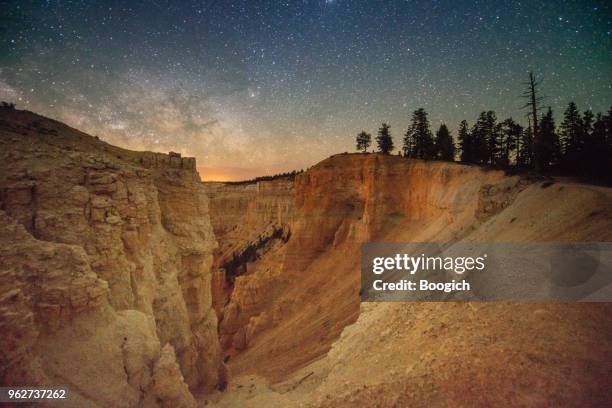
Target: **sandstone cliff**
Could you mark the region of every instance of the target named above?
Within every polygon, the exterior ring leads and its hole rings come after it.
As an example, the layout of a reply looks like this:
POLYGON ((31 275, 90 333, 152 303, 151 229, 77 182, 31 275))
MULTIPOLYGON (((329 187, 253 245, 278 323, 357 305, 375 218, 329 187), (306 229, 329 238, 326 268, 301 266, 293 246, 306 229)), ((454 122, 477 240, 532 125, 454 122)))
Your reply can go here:
POLYGON ((273 180, 242 184, 222 183, 203 183, 209 196, 211 220, 215 234, 219 242, 219 247, 215 250, 213 276, 213 304, 219 317, 219 329, 221 344, 227 350, 245 348, 250 338, 270 323, 272 306, 276 296, 276 288, 282 286, 279 281, 285 245, 291 234, 290 225, 294 214, 293 181, 288 176, 273 180))
POLYGON ((359 406, 438 406, 547 405, 595 406, 603 404, 612 378, 609 365, 612 335, 609 305, 579 304, 553 305, 486 303, 477 304, 461 303, 359 304, 359 255, 362 242, 547 241, 612 240, 612 189, 565 182, 553 182, 506 175, 502 172, 458 164, 409 160, 391 156, 353 154, 332 156, 296 178, 293 188, 293 215, 289 223, 290 237, 280 250, 282 257, 260 256, 237 278, 256 282, 260 270, 274 269, 275 286, 263 285, 248 295, 265 297, 266 309, 253 316, 250 308, 234 308, 233 304, 257 303, 258 299, 243 301, 241 292, 232 292, 230 303, 237 327, 235 337, 251 331, 241 339, 243 348, 233 353, 229 365, 234 377, 229 392, 218 402, 222 406, 310 406, 314 407, 359 406), (262 375, 267 381, 259 381, 253 374, 262 375), (245 309, 249 319, 240 319, 245 309))
POLYGON ((23 111, 0 109, 0 271, 2 275, 0 297, 0 328, 3 334, 0 377, 6 385, 66 384, 79 405, 104 406, 192 406, 195 401, 189 390, 210 389, 225 381, 217 335, 217 324, 210 293, 212 253, 216 243, 208 215, 207 198, 195 168, 195 160, 175 154, 140 153, 120 149, 54 121, 23 111))
MULTIPOLYGON (((609 390, 612 384, 612 321, 609 317, 612 308, 610 303, 538 304, 476 303, 378 303, 362 305, 358 322, 346 328, 325 359, 308 368, 317 396, 309 402, 318 407, 383 406, 483 406, 606 406, 609 401, 609 390)), ((505 208, 472 227, 460 240, 476 242, 537 242, 612 241, 612 189, 566 182, 534 182, 522 190, 505 208)), ((428 240, 439 241, 440 234, 434 234, 428 240)), ((494 192, 488 187, 484 190, 489 198, 494 192)))
POLYGON ((251 184, 200 183, 192 158, 119 149, 63 125, 28 112, 0 109, 0 377, 3 385, 67 385, 75 406, 140 406, 187 407, 196 405, 195 392, 226 387, 225 358, 234 376, 226 393, 206 393, 203 398, 231 407, 446 406, 550 405, 603 406, 607 402, 612 376, 612 324, 609 304, 408 303, 359 305, 359 253, 363 242, 548 241, 612 240, 612 189, 568 182, 545 182, 478 167, 371 154, 347 154, 332 156, 293 179, 279 179, 251 184))
POLYGON ((277 225, 290 232, 286 238, 242 265, 243 270, 225 292, 229 294, 220 310, 220 337, 225 348, 233 355, 235 351, 248 350, 232 357, 232 371, 236 374, 253 371, 277 380, 325 353, 346 325, 353 323, 359 314, 359 251, 361 243, 379 240, 400 242, 426 240, 433 236, 446 240, 456 239, 468 233, 475 224, 506 207, 527 182, 519 177, 506 177, 501 171, 489 171, 476 167, 436 162, 411 161, 395 156, 353 154, 332 156, 296 177, 292 188, 279 188, 279 182, 261 182, 256 185, 242 186, 211 184, 211 216, 221 247, 229 250, 216 253, 218 267, 229 257, 256 245, 257 239, 277 225), (295 333, 295 338, 283 333, 295 333))

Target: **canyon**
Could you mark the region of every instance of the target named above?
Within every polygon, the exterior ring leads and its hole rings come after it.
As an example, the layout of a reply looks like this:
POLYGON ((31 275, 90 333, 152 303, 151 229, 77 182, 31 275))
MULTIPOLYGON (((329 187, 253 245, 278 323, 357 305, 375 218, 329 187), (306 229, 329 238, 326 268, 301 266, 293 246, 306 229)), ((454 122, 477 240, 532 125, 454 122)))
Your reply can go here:
POLYGON ((0 108, 0 275, 0 328, 5 334, 1 341, 0 377, 5 385, 66 385, 78 406, 171 406, 278 407, 562 405, 575 406, 605 406, 612 380, 612 327, 610 303, 542 304, 478 303, 360 303, 360 248, 364 242, 498 242, 611 241, 612 237, 612 189, 608 188, 445 162, 410 160, 397 156, 373 154, 342 154, 331 156, 300 174, 265 181, 233 183, 201 182, 193 160, 174 153, 135 152, 121 149, 55 121, 24 111, 0 108))
POLYGON ((562 400, 564 405, 596 405, 605 402, 610 379, 612 324, 606 317, 611 304, 399 303, 359 304, 359 251, 363 242, 502 242, 609 241, 612 235, 612 192, 609 188, 579 184, 566 179, 558 181, 457 164, 413 160, 373 154, 339 154, 321 162, 295 178, 290 203, 281 192, 289 189, 287 180, 240 185, 205 183, 210 194, 210 214, 216 235, 228 245, 215 254, 216 259, 236 259, 273 226, 288 231, 289 241, 279 240, 270 250, 267 246, 245 261, 231 284, 218 288, 225 307, 218 308, 222 335, 235 337, 223 345, 234 380, 220 406, 292 406, 306 403, 310 406, 433 406, 453 404, 461 406, 540 405, 545 401, 562 400), (501 360, 508 371, 503 375, 497 375, 501 360), (561 378, 567 375, 573 385, 569 389, 561 378), (515 377, 523 384, 517 392, 513 385, 515 377))

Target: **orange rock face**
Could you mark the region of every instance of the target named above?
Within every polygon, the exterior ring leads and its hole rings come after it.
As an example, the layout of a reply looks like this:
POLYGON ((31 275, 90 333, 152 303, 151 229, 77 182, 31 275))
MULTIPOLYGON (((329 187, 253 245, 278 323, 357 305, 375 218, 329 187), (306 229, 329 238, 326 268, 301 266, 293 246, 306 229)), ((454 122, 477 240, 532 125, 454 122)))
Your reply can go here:
POLYGON ((385 406, 538 406, 545 405, 602 406, 609 400, 612 333, 609 304, 405 303, 359 304, 360 248, 364 242, 460 242, 610 241, 612 237, 612 189, 569 182, 548 182, 455 163, 428 162, 374 154, 334 155, 292 179, 282 178, 250 184, 201 183, 193 160, 176 154, 140 153, 119 149, 63 125, 27 112, 0 109, 0 380, 7 385, 68 385, 75 406, 167 406, 188 407, 197 405, 196 390, 222 406, 309 406, 314 407, 385 406), (225 388, 228 380, 223 359, 233 372, 227 393, 209 393, 213 387, 225 388), (271 386, 251 374, 261 374, 271 386))
POLYGON ((265 325, 267 313, 260 315, 270 307, 275 297, 275 288, 280 284, 277 280, 281 268, 285 245, 291 234, 290 226, 294 213, 293 182, 290 178, 281 178, 274 180, 243 184, 203 183, 210 198, 211 223, 219 242, 215 254, 212 284, 213 304, 219 317, 219 332, 222 345, 227 350, 241 350, 247 347, 249 339, 265 325))
POLYGON ((183 158, 176 154, 138 153, 117 148, 59 123, 27 112, 2 109, 0 113, 0 272, 3 276, 0 301, 0 324, 3 334, 0 376, 4 385, 69 383, 75 399, 105 406, 136 406, 145 399, 160 403, 175 390, 174 401, 195 402, 188 389, 212 388, 225 379, 217 336, 217 321, 210 296, 212 253, 216 243, 208 215, 208 203, 192 158, 183 158), (156 371, 174 365, 178 369, 163 369, 172 374, 161 388, 156 371))
POLYGON ((466 233, 478 220, 479 214, 492 213, 508 204, 488 191, 495 184, 507 201, 523 188, 524 184, 518 177, 506 177, 501 171, 486 171, 481 168, 438 162, 409 161, 396 156, 354 154, 333 156, 297 176, 293 184, 279 180, 247 185, 212 184, 207 187, 211 198, 211 217, 220 245, 214 264, 221 268, 230 259, 254 246, 256 256, 244 261, 236 278, 230 283, 225 279, 217 279, 222 290, 212 290, 219 293, 220 338, 223 346, 232 356, 232 370, 234 374, 253 371, 278 379, 325 353, 344 327, 354 322, 359 314, 359 252, 361 243, 375 241, 406 242, 438 236, 442 239, 456 239, 466 233), (274 244, 258 247, 257 241, 271 233, 276 226, 288 231, 287 239, 274 240, 274 244))
POLYGON ((231 339, 225 345, 234 382, 221 402, 221 406, 245 406, 254 401, 267 406, 351 407, 358 406, 539 406, 543 405, 602 406, 609 400, 612 327, 609 304, 575 304, 443 303, 358 303, 360 247, 363 242, 498 242, 609 241, 612 237, 612 189, 569 182, 545 183, 541 180, 507 175, 500 171, 451 163, 408 160, 393 156, 352 154, 332 156, 295 178, 293 189, 293 214, 289 223, 290 239, 245 265, 244 273, 237 276, 223 314, 231 339), (259 385, 252 374, 264 376, 273 386, 259 385))

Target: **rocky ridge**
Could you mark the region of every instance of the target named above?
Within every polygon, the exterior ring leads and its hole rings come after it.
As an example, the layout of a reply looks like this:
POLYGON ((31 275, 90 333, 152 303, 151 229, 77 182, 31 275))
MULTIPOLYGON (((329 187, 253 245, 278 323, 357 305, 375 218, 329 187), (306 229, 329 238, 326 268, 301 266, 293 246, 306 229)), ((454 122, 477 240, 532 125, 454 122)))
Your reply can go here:
POLYGON ((2 287, 0 301, 0 326, 3 333, 0 377, 4 384, 51 385, 55 383, 68 384, 72 397, 83 406, 193 406, 195 401, 190 391, 224 386, 226 380, 217 337, 217 321, 210 294, 212 255, 216 243, 208 215, 208 201, 195 168, 195 160, 172 153, 133 152, 112 146, 60 123, 28 112, 2 108, 0 112, 0 268, 2 287))

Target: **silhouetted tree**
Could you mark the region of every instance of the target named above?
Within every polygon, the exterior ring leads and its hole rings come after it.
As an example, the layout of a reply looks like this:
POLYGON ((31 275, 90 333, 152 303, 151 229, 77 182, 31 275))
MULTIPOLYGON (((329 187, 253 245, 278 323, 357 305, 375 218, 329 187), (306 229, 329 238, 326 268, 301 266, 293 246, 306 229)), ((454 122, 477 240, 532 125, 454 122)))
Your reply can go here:
POLYGON ((582 146, 582 150, 579 156, 579 173, 590 178, 597 178, 598 171, 594 168, 595 161, 600 157, 599 152, 603 148, 605 152, 605 141, 602 145, 599 140, 596 140, 596 135, 594 133, 594 123, 595 117, 592 111, 588 110, 583 113, 582 122, 582 127, 581 132, 583 141, 582 146))
POLYGON ((376 139, 379 151, 380 152, 385 154, 389 154, 393 150, 394 146, 392 138, 389 130, 390 126, 386 123, 382 123, 381 127, 379 129, 378 134, 376 139))
POLYGON ((583 113, 583 127, 585 134, 590 134, 593 130, 594 120, 595 116, 591 110, 588 110, 583 113))
POLYGON ((404 138, 404 144, 403 149, 405 153, 408 152, 408 157, 423 159, 431 159, 435 158, 435 150, 433 136, 430 129, 426 111, 422 107, 413 112, 411 123, 404 138))
POLYGON ((529 125, 522 133, 521 141, 517 153, 517 166, 525 168, 529 168, 533 166, 533 151, 534 147, 533 142, 533 133, 530 121, 529 120, 529 125))
POLYGON ((371 144, 371 135, 365 131, 361 131, 356 137, 356 149, 359 151, 363 151, 361 152, 366 153, 368 148, 371 144))
MULTIPOLYGON (((518 151, 521 141, 523 130, 522 126, 515 122, 511 117, 501 123, 501 144, 498 159, 498 164, 505 166, 511 165, 512 160, 512 156, 518 156, 518 154, 513 154, 518 151)), ((518 158, 514 161, 517 162, 518 158)))
POLYGON ((534 144, 534 156, 533 161, 536 172, 540 172, 542 165, 542 161, 539 156, 539 152, 543 152, 547 149, 536 147, 540 144, 539 137, 538 114, 539 110, 539 105, 543 98, 539 94, 538 87, 542 82, 535 79, 533 72, 529 72, 529 80, 525 83, 526 89, 522 95, 523 98, 528 99, 523 108, 529 108, 529 115, 531 115, 534 144))
POLYGON ((597 114, 595 121, 593 124, 592 131, 585 146, 585 173, 589 178, 610 183, 612 183, 612 109, 610 109, 607 115, 597 114))
POLYGON ((458 136, 459 144, 461 152, 460 161, 467 163, 475 163, 474 147, 473 144, 472 136, 469 130, 469 126, 466 120, 462 120, 460 124, 458 132, 458 136))
POLYGON ((564 119, 560 126, 560 136, 563 152, 563 168, 571 173, 581 173, 583 148, 584 148, 585 130, 583 121, 576 105, 574 102, 570 102, 564 114, 564 119))
POLYGON ((448 161, 454 161, 455 153, 455 148, 454 144, 453 139, 446 125, 445 124, 441 124, 436 134, 435 144, 436 156, 438 159, 448 161))
POLYGON ((223 184, 234 185, 238 185, 253 184, 262 181, 267 181, 274 180, 280 178, 287 178, 291 180, 295 179, 296 176, 304 172, 304 170, 302 169, 298 171, 294 170, 290 172, 280 173, 275 174, 270 176, 261 176, 250 179, 238 181, 227 181, 223 184))
POLYGON ((414 156, 413 155, 415 150, 415 146, 416 144, 414 135, 410 128, 405 132, 403 139, 403 147, 402 145, 403 156, 409 158, 413 158, 414 156))
POLYGON ((559 139, 555 129, 555 124, 551 108, 549 106, 547 113, 541 118, 539 133, 540 136, 539 143, 535 142, 534 155, 540 158, 540 169, 545 170, 555 166, 559 163, 561 154, 559 139))
POLYGON ((474 158, 474 163, 483 164, 492 163, 491 159, 495 157, 497 146, 497 137, 499 129, 496 123, 496 116, 494 111, 483 112, 480 115, 471 132, 472 138, 474 158))
POLYGON ((487 141, 487 151, 488 157, 487 162, 490 164, 497 165, 501 164, 501 159, 505 136, 502 131, 502 127, 501 123, 497 123, 495 122, 492 127, 489 135, 487 141))
POLYGON ((487 147, 486 116, 486 112, 482 111, 476 122, 473 126, 471 131, 473 147, 473 163, 483 164, 486 162, 487 152, 487 147))

